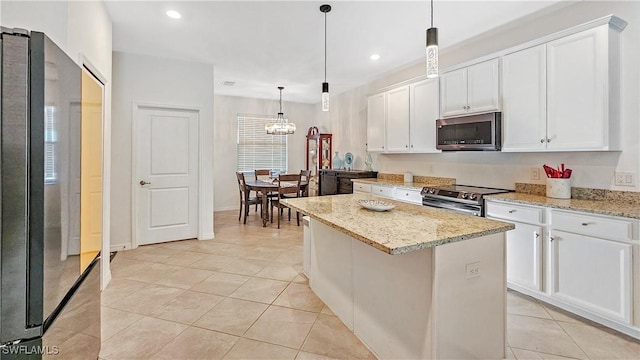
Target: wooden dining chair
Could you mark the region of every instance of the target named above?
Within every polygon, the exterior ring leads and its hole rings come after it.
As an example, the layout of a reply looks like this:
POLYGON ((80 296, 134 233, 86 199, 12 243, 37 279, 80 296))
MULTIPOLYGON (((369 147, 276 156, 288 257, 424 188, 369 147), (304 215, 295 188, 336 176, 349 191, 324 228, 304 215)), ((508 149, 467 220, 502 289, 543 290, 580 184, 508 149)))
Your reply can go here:
MULTIPOLYGON (((256 169, 255 171, 254 169, 255 179, 258 180, 267 181, 271 181, 271 170, 269 169, 256 169)), ((269 200, 272 200, 273 198, 277 198, 278 196, 277 192, 269 192, 267 195, 269 200)), ((260 194, 256 194, 257 197, 260 194)))
POLYGON ((250 205, 256 205, 256 210, 259 203, 261 210, 261 216, 263 211, 261 198, 257 196, 255 197, 250 196, 248 189, 247 189, 245 180, 244 173, 240 172, 236 172, 239 190, 240 200, 240 204, 239 217, 238 221, 240 221, 244 208, 244 219, 243 223, 246 224, 246 219, 248 215, 250 205))
POLYGON ((304 197, 308 197, 308 189, 310 181, 311 175, 311 170, 304 170, 304 169, 300 171, 301 178, 301 182, 306 182, 306 186, 301 186, 300 196, 304 197))
MULTIPOLYGON (((280 200, 284 198, 294 198, 299 197, 300 192, 301 174, 281 174, 278 178, 278 197, 271 200, 271 222, 273 222, 273 210, 274 206, 278 208, 278 230, 280 227, 280 220, 283 214, 283 209, 288 208, 288 219, 291 220, 291 209, 286 206, 280 200)), ((299 216, 299 212, 296 212, 296 217, 297 225, 300 226, 299 216)))

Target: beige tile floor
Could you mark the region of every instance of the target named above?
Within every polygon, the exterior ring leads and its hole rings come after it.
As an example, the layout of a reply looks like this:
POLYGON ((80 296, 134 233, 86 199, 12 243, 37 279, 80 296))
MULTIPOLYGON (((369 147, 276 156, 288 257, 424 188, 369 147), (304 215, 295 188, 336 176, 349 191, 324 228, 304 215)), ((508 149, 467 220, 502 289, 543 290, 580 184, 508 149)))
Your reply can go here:
MULTIPOLYGON (((237 221, 237 211, 215 213, 216 239, 211 241, 188 240, 140 247, 135 250, 119 252, 112 263, 112 281, 102 296, 102 359, 344 359, 375 358, 362 344, 309 289, 307 280, 302 274, 302 227, 285 221, 280 230, 273 225, 263 229, 258 214, 252 211, 245 226, 237 221)), ((509 359, 640 359, 640 342, 518 293, 508 291, 508 341, 507 354, 509 359)))

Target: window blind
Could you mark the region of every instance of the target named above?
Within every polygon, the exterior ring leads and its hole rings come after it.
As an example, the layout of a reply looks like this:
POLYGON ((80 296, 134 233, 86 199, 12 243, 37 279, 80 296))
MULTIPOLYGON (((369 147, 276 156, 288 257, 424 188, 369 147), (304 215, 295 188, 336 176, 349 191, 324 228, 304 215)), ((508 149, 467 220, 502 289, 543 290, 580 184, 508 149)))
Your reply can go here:
POLYGON ((238 166, 237 171, 246 172, 252 172, 256 169, 268 169, 286 172, 287 168, 288 152, 287 140, 288 136, 284 135, 270 135, 266 133, 265 124, 275 121, 276 118, 268 115, 254 115, 238 114, 237 160, 238 166))

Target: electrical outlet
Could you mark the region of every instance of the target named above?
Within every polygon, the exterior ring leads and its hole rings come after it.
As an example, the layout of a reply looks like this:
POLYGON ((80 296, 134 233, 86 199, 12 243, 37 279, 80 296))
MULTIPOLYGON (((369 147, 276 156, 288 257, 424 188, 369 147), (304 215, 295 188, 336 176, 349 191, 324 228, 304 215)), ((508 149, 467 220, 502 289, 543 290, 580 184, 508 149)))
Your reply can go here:
POLYGON ((615 172, 614 179, 616 187, 617 186, 635 186, 636 184, 635 180, 636 178, 636 174, 631 172, 615 172))
POLYGON ((537 168, 530 168, 530 176, 531 180, 539 180, 540 178, 540 173, 539 168, 535 167, 537 168))
POLYGON ((480 262, 474 262, 476 263, 471 263, 466 265, 466 279, 470 279, 472 278, 479 277, 480 275, 480 262))

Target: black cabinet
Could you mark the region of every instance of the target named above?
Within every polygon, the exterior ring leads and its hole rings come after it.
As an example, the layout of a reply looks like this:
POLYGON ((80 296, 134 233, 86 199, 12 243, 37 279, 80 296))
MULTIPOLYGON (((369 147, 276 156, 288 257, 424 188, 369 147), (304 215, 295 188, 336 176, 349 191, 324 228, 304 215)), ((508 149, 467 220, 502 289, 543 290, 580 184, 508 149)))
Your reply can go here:
POLYGON ((354 171, 322 169, 319 172, 319 195, 321 196, 325 195, 346 194, 353 193, 353 184, 351 179, 358 178, 377 178, 377 172, 354 171))

